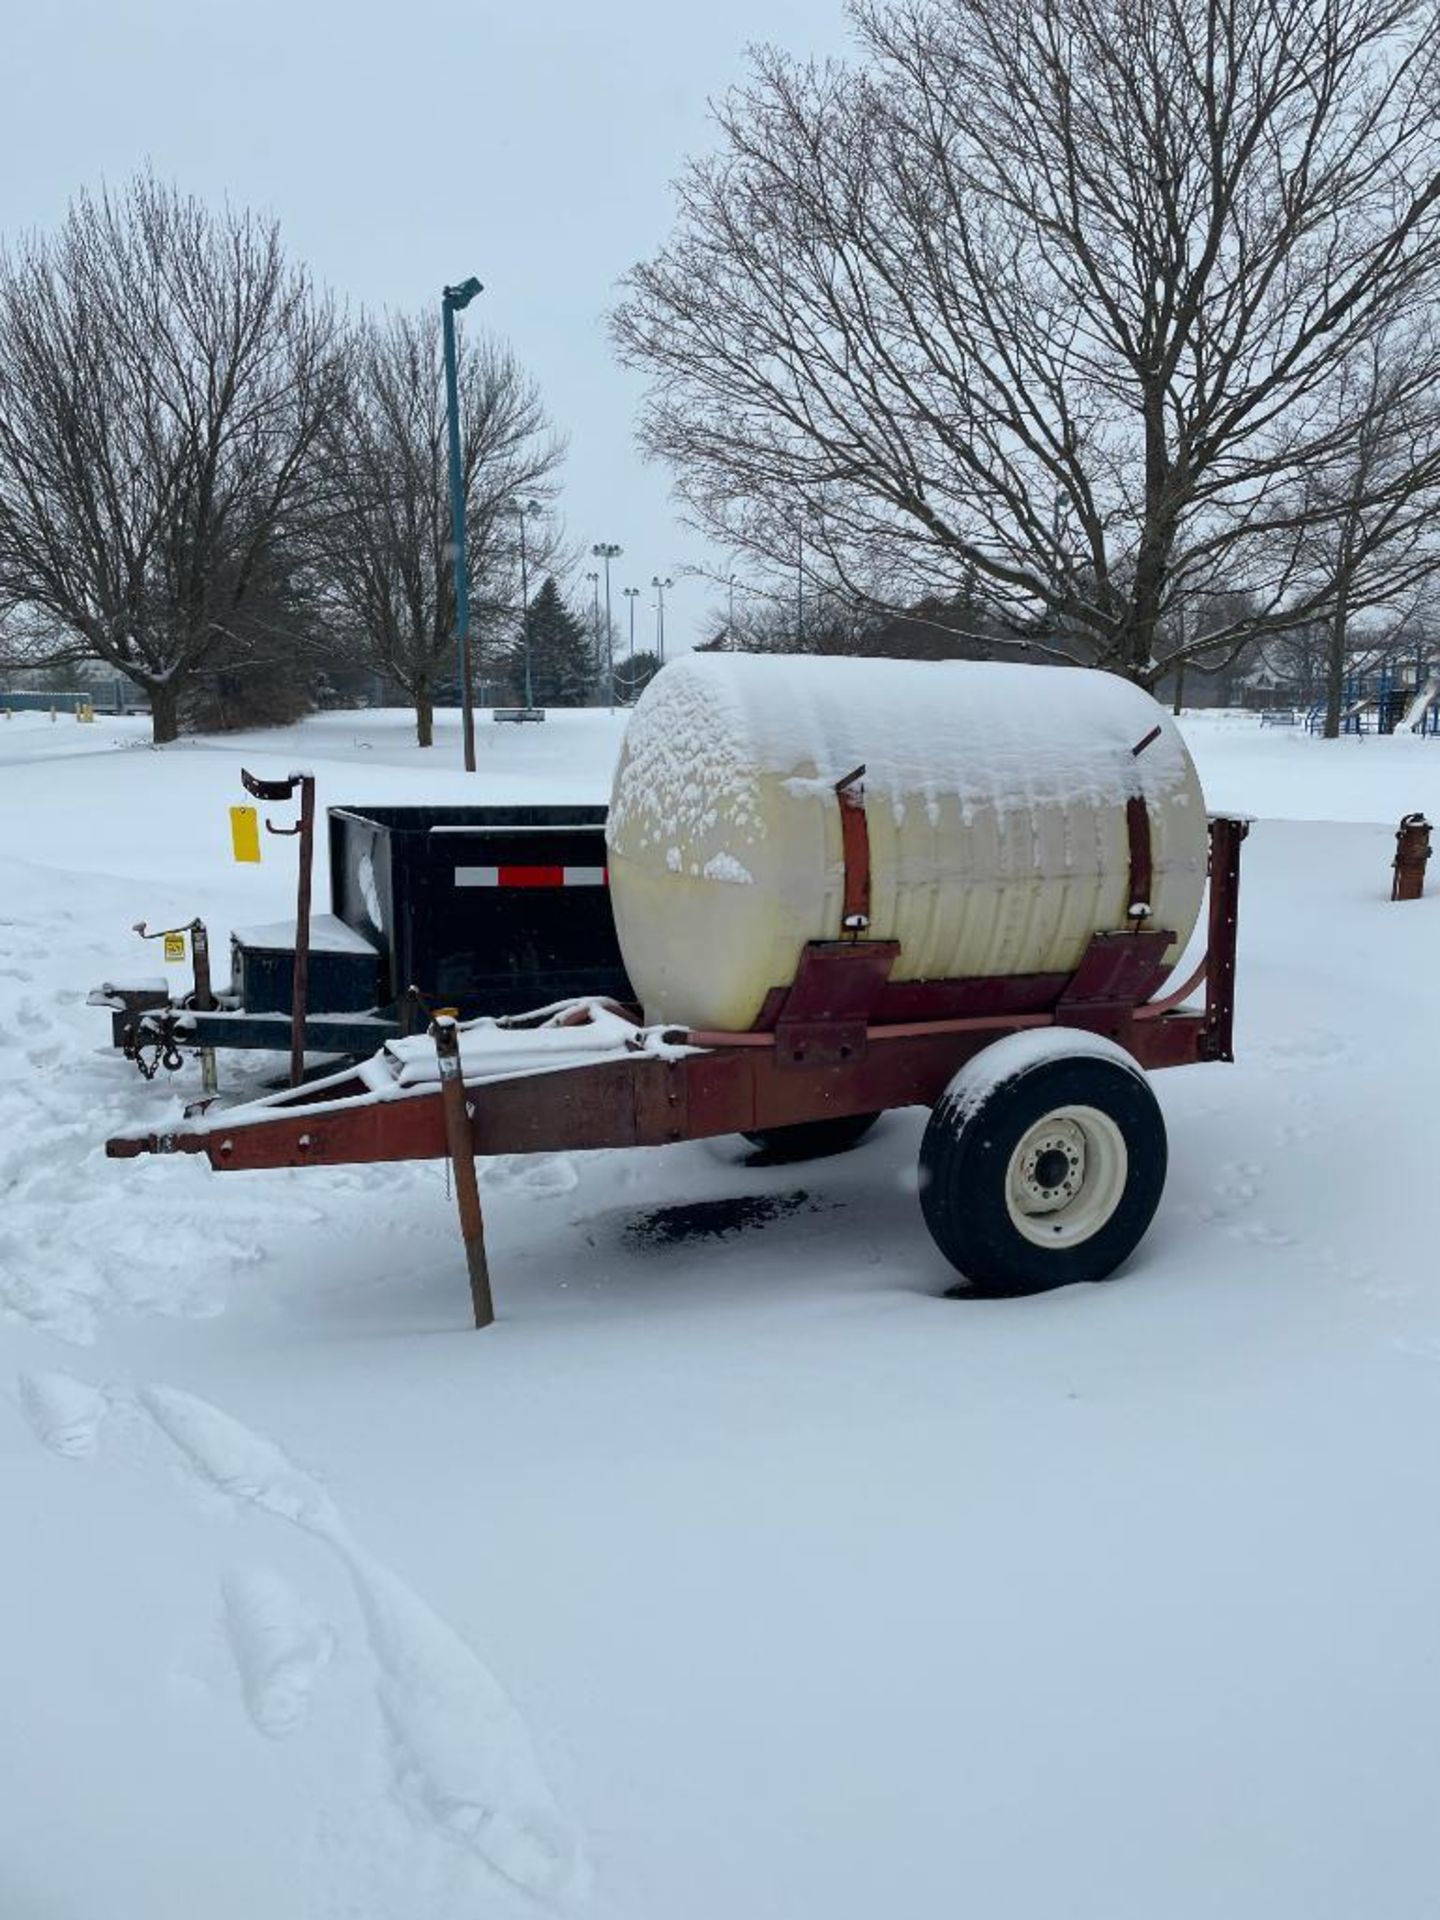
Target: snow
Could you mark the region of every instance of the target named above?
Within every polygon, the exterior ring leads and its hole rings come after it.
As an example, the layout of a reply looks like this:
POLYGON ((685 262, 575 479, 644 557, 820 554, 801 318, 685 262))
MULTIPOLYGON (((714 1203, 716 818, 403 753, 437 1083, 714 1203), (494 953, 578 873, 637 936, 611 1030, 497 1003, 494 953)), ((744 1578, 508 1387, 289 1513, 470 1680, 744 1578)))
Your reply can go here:
MULTIPOLYGON (((309 948, 314 952, 374 955, 375 949, 372 943, 336 917, 327 913, 312 913, 309 928, 309 948)), ((233 929, 233 937, 249 949, 293 951, 296 940, 296 920, 293 915, 288 919, 233 929)))
MULTIPOLYGON (((0 1911, 9 1919, 517 1920, 554 1912, 617 1920, 853 1920, 950 1913, 992 1920, 1417 1920, 1434 1907, 1434 1807, 1440 1788, 1440 1536, 1436 1532, 1440 1311, 1429 1200, 1440 1076, 1440 895, 1392 906, 1388 870, 1400 815, 1440 809, 1440 740, 1315 740, 1232 716, 1185 720, 1209 804, 1258 816, 1244 855, 1237 1064, 1156 1075, 1172 1141, 1168 1194, 1132 1267, 1105 1286, 1010 1302, 952 1302, 913 1193, 921 1114, 888 1116, 853 1154, 794 1168, 752 1165, 741 1142, 488 1163, 482 1175, 499 1324, 477 1336, 442 1165, 214 1175, 192 1157, 106 1162, 106 1134, 176 1120, 199 1075, 147 1086, 114 1054, 85 990, 146 954, 128 928, 205 917, 213 937, 293 911, 293 843, 267 841, 261 868, 230 864, 227 817, 239 776, 313 764, 322 801, 604 799, 622 717, 552 714, 546 728, 481 728, 482 774, 467 783, 448 716, 432 758, 410 747, 403 714, 328 715, 295 731, 148 749, 142 722, 0 721, 0 1505, 8 1528, 0 1604, 0 1911)), ((258 1092, 274 1058, 221 1064, 227 1093, 258 1092)))
POLYGON ((1143 1072, 1132 1056, 1105 1036, 1078 1031, 1038 1028, 1010 1034, 985 1048, 961 1069, 947 1090, 946 1101, 958 1121, 976 1110, 996 1089, 1033 1068, 1060 1059, 1082 1057, 1105 1060, 1137 1075, 1143 1072))
POLYGON ((937 818, 940 788, 953 782, 964 809, 984 805, 1003 813, 1042 804, 1122 805, 1133 793, 1168 794, 1183 790, 1187 771, 1177 731, 1148 696, 1112 675, 1084 671, 1057 677, 1051 672, 1001 663, 923 663, 844 658, 720 654, 682 656, 651 682, 637 705, 610 827, 610 845, 634 856, 638 848, 667 839, 694 841, 715 825, 718 802, 742 845, 765 838, 762 779, 777 776, 791 795, 832 794, 835 782, 863 762, 867 794, 890 805, 898 823, 917 799, 937 818))

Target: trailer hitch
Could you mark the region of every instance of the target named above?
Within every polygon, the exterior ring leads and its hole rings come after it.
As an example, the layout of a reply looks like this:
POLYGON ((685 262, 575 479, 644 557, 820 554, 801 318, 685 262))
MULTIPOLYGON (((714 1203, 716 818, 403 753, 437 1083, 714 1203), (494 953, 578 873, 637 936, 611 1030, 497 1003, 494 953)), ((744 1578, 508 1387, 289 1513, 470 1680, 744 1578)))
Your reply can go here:
POLYGON ((139 1013, 122 1028, 122 1049, 124 1057, 132 1062, 147 1081, 154 1079, 162 1066, 168 1072, 180 1071, 185 1061, 178 1042, 179 1015, 169 1010, 161 1012, 139 1013), (147 1048, 154 1049, 147 1059, 147 1048))
MULTIPOLYGON (((126 1027, 122 1045, 125 1056, 133 1061, 146 1079, 153 1079, 161 1066, 172 1073, 184 1065, 177 1041, 178 1017, 172 1013, 146 1014, 126 1027), (147 1067, 142 1050, 147 1029, 155 1044, 155 1055, 147 1067)), ((151 931, 144 920, 134 923, 133 930, 144 940, 182 941, 189 936, 194 985, 188 1004, 197 1011, 208 1012, 217 1006, 211 977, 208 932, 203 921, 197 917, 184 925, 151 931)), ((218 1092, 218 1075, 214 1048, 200 1048, 203 1092, 211 1097, 218 1092)))

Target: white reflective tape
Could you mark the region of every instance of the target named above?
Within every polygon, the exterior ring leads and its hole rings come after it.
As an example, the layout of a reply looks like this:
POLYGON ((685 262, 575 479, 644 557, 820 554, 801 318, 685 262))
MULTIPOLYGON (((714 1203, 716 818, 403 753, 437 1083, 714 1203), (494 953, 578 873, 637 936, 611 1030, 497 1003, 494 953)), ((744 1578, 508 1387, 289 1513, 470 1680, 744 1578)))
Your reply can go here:
POLYGON ((497 887, 499 883, 499 867, 456 867, 455 872, 455 886, 460 887, 497 887))
POLYGON ((602 867, 564 867, 563 872, 565 886, 602 886, 606 884, 606 869, 602 867))

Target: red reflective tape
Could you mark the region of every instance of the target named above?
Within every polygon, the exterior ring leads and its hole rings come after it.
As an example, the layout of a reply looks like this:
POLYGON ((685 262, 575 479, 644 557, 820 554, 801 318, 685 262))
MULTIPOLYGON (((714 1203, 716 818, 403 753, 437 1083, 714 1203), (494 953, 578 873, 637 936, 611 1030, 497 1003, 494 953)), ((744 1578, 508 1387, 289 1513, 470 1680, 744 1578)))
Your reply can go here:
POLYGON ((499 868, 499 886, 504 887, 527 888, 543 888, 560 887, 564 885, 564 868, 560 866, 503 866, 499 868))

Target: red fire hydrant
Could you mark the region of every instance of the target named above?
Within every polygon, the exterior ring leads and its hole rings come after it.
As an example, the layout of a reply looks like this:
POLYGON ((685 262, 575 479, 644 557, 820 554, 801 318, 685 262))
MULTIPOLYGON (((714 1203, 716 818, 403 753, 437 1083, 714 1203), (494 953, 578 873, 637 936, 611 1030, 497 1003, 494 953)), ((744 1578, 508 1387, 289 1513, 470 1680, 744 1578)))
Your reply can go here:
POLYGON ((1396 850, 1393 865, 1392 901, 1419 899, 1423 893, 1426 866, 1431 856, 1430 838, 1433 827, 1422 813, 1407 814, 1401 821, 1396 834, 1396 850))

